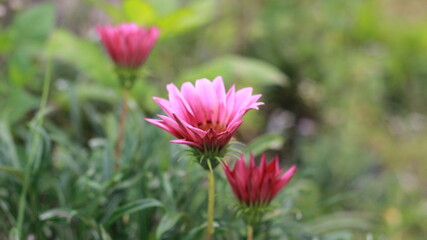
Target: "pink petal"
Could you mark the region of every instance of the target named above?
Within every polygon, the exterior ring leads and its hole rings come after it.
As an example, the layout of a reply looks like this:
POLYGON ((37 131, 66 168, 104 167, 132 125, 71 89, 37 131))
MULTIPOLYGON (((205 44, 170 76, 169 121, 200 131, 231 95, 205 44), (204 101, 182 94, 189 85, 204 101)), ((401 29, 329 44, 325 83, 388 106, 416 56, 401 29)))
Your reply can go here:
MULTIPOLYGON (((220 76, 211 81, 204 79, 200 79, 196 81, 195 85, 187 82, 182 85, 180 90, 173 84, 166 85, 169 93, 169 99, 155 98, 154 99, 168 116, 168 119, 162 118, 165 122, 161 124, 156 123, 159 128, 173 130, 181 135, 180 139, 192 142, 196 145, 211 149, 221 149, 227 145, 235 132, 242 123, 242 117, 249 109, 256 108, 263 103, 257 102, 261 95, 252 95, 252 88, 245 88, 236 92, 233 85, 226 94, 223 80, 220 76)), ((129 28, 134 28, 130 25, 129 28)))
POLYGON ((188 145, 200 148, 204 147, 202 146, 197 143, 190 141, 189 141, 182 139, 178 139, 176 140, 172 140, 169 142, 174 143, 188 145))
POLYGON ((144 63, 156 42, 159 35, 159 31, 155 26, 147 30, 143 27, 139 27, 133 23, 124 23, 117 26, 97 26, 96 30, 105 48, 113 61, 117 66, 127 68, 138 68, 144 63))

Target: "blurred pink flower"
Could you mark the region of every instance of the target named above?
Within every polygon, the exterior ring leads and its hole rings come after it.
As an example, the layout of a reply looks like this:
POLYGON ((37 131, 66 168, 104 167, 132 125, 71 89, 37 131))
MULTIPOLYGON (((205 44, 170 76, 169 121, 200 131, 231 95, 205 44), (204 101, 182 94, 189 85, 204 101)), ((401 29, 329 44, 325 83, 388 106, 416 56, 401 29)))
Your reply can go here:
POLYGON ((140 27, 133 23, 124 23, 117 26, 97 26, 96 29, 106 50, 115 64, 120 67, 130 69, 134 69, 140 67, 146 60, 156 42, 160 32, 158 28, 154 27, 148 28, 140 27))
POLYGON ((297 168, 294 164, 289 170, 282 174, 283 170, 279 166, 279 159, 276 155, 268 165, 266 162, 266 155, 262 153, 260 165, 256 167, 254 156, 250 155, 250 160, 248 166, 247 166, 243 155, 241 155, 239 160, 237 161, 233 170, 226 164, 224 166, 224 171, 235 195, 241 203, 250 207, 263 206, 269 204, 279 191, 288 183, 295 173, 297 168))
POLYGON ((204 152, 219 152, 226 146, 235 132, 242 123, 242 118, 247 111, 251 109, 257 109, 261 102, 257 102, 261 96, 260 94, 252 95, 252 87, 244 88, 236 92, 234 85, 226 93, 222 77, 217 77, 212 82, 207 79, 201 79, 197 80, 194 86, 189 82, 185 82, 182 86, 180 91, 174 84, 168 84, 167 88, 169 95, 169 100, 155 97, 153 98, 167 115, 158 115, 161 119, 145 119, 154 125, 167 131, 178 139, 170 142, 189 145, 197 148, 204 152))

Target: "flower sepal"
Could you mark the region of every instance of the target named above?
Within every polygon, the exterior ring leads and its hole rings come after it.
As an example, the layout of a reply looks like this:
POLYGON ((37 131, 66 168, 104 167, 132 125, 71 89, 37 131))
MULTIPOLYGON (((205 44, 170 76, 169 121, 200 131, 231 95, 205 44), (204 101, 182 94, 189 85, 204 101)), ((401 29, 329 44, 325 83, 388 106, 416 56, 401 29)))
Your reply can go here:
POLYGON ((129 68, 117 67, 116 69, 116 73, 120 82, 121 87, 127 90, 128 90, 132 89, 138 76, 138 72, 139 72, 137 68, 129 68))
POLYGON ((215 169, 219 164, 222 164, 225 154, 226 156, 227 151, 227 147, 224 147, 220 149, 205 148, 202 150, 197 147, 191 147, 189 151, 191 156, 194 160, 196 162, 202 166, 202 168, 208 171, 215 169))
POLYGON ((237 217, 242 218, 243 220, 247 225, 254 226, 260 223, 265 213, 269 212, 273 209, 270 205, 266 204, 247 205, 244 203, 238 203, 236 207, 236 213, 237 217))

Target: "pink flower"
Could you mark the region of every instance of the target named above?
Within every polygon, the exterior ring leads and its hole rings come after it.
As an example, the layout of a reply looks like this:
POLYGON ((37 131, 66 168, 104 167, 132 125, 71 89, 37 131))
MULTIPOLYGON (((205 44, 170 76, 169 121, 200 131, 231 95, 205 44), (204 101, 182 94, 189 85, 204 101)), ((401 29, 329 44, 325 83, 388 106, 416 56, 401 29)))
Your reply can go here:
POLYGON ((116 65, 123 68, 134 69, 140 67, 146 60, 156 42, 159 35, 159 28, 153 27, 147 29, 140 27, 133 23, 124 23, 117 26, 97 26, 96 29, 106 50, 116 65))
POLYGON ((178 139, 170 142, 189 145, 205 153, 219 152, 226 146, 238 128, 243 123, 242 118, 247 111, 251 109, 258 109, 258 106, 264 104, 258 101, 261 95, 252 95, 252 88, 249 87, 236 91, 234 85, 226 93, 222 77, 218 77, 212 82, 207 79, 199 79, 194 86, 189 82, 184 83, 180 90, 173 84, 168 84, 167 88, 169 95, 169 100, 155 97, 153 98, 167 115, 158 115, 160 119, 145 119, 154 125, 167 131, 178 139))
POLYGON ((229 183, 231 185, 233 192, 240 202, 248 206, 263 206, 269 204, 279 191, 288 183, 295 173, 297 168, 294 164, 289 170, 282 174, 283 170, 279 166, 279 159, 276 155, 268 165, 266 162, 266 155, 262 153, 260 165, 256 167, 254 156, 250 155, 250 160, 248 166, 247 166, 243 155, 241 155, 239 160, 237 161, 233 170, 226 164, 224 166, 224 170, 229 183))

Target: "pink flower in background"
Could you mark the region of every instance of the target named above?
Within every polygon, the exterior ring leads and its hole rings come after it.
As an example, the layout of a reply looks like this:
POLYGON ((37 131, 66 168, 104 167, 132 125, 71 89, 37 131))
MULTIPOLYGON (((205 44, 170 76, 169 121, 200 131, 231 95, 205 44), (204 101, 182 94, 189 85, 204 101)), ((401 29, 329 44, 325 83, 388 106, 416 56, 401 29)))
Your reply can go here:
POLYGON ((252 88, 249 87, 236 91, 233 85, 227 93, 225 89, 222 77, 217 77, 212 82, 207 79, 201 79, 197 80, 194 86, 189 82, 184 83, 180 90, 173 84, 168 84, 167 88, 169 95, 169 100, 154 97, 154 99, 167 115, 158 115, 161 119, 145 119, 154 125, 167 131, 178 139, 170 142, 182 144, 186 144, 197 148, 204 152, 221 151, 228 143, 235 132, 242 123, 242 118, 247 111, 251 109, 258 109, 258 106, 264 104, 258 101, 261 95, 252 95, 252 88))
POLYGON ((120 67, 132 69, 140 67, 146 60, 157 40, 160 32, 158 28, 154 27, 148 28, 140 27, 133 23, 124 23, 117 26, 97 26, 96 29, 106 50, 116 65, 120 67))
POLYGON ((250 160, 248 166, 247 166, 243 155, 241 155, 239 160, 237 161, 233 170, 225 163, 224 170, 229 183, 230 184, 235 195, 239 201, 247 206, 261 206, 269 204, 279 191, 288 183, 295 173, 297 168, 294 164, 287 172, 283 173, 283 169, 280 169, 278 156, 275 156, 269 164, 266 163, 266 155, 262 154, 259 166, 256 166, 254 156, 250 155, 250 160))

